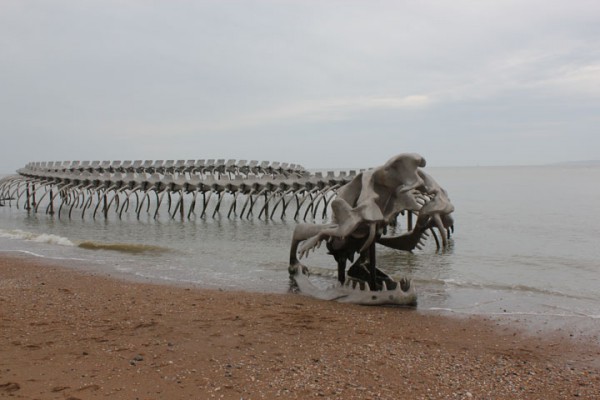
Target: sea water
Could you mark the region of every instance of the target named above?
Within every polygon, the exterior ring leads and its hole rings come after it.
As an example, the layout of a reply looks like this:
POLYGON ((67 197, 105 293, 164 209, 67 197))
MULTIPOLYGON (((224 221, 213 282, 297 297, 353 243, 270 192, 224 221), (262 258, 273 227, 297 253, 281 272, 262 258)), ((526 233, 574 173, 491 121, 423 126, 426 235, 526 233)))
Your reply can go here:
MULTIPOLYGON (((433 239, 429 239, 424 248, 410 253, 378 247, 378 266, 396 278, 410 277, 418 292, 418 309, 467 315, 509 316, 526 321, 543 321, 558 329, 571 329, 597 339, 600 335, 600 166, 577 166, 426 168, 447 191, 455 207, 455 231, 447 250, 437 250, 433 239)), ((203 217, 192 214, 190 219, 172 218, 164 212, 155 220, 152 215, 142 212, 139 221, 133 212, 124 213, 121 220, 116 214, 93 219, 89 213, 83 216, 75 210, 70 217, 27 212, 7 203, 0 210, 0 252, 25 254, 51 260, 75 267, 165 282, 194 284, 202 287, 280 293, 289 291, 288 263, 290 240, 296 221, 289 217, 265 221, 254 217, 228 216, 222 211, 213 217, 211 210, 203 217)), ((318 284, 335 284, 335 263, 323 247, 303 261, 313 272, 318 284)), ((399 233, 405 228, 405 221, 400 217, 399 233)))

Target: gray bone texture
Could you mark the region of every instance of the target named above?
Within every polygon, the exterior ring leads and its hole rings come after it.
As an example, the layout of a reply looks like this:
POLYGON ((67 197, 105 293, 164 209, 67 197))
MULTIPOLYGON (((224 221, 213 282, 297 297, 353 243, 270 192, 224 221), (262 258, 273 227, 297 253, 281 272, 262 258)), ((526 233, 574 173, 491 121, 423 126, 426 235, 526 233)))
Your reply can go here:
POLYGON ((423 170, 427 162, 420 154, 406 153, 395 156, 382 166, 362 171, 331 171, 311 173, 299 164, 251 160, 212 159, 192 160, 154 160, 30 162, 13 175, 0 179, 0 206, 23 208, 31 213, 44 213, 59 218, 159 218, 163 217, 187 219, 216 217, 269 219, 290 217, 299 222, 294 229, 290 251, 290 276, 303 293, 316 293, 308 278, 308 269, 298 261, 324 244, 338 264, 338 284, 320 297, 365 304, 413 304, 417 299, 409 280, 394 281, 376 266, 375 244, 406 251, 420 247, 426 236, 433 235, 438 249, 447 247, 454 227, 452 215, 454 208, 445 190, 423 170), (407 232, 397 236, 386 236, 387 227, 395 224, 400 213, 407 217, 407 232), (329 221, 323 224, 313 223, 319 220, 329 221), (346 270, 348 261, 354 263, 346 270))
POLYGON ((331 223, 323 224, 306 223, 298 224, 294 231, 290 251, 290 275, 302 292, 314 292, 304 275, 308 274, 308 268, 300 263, 299 259, 303 258, 326 242, 328 251, 337 261, 339 286, 329 289, 329 296, 341 299, 352 298, 352 302, 364 304, 384 303, 403 304, 412 304, 416 302, 416 295, 410 281, 403 279, 399 282, 393 280, 376 266, 376 244, 404 251, 411 251, 420 246, 428 230, 432 233, 438 246, 446 247, 453 227, 452 213, 454 208, 445 190, 430 176, 422 170, 426 165, 425 159, 417 153, 406 153, 395 156, 382 166, 360 173, 337 191, 337 198, 331 202, 332 215, 331 223), (416 216, 416 222, 407 232, 397 236, 384 236, 387 226, 394 223, 401 212, 416 216), (433 228, 438 229, 442 239, 441 245, 433 228), (356 260, 346 272, 347 262, 356 260))
POLYGON ((167 209, 170 216, 190 219, 192 215, 213 217, 225 214, 229 217, 249 218, 255 215, 265 219, 285 217, 291 203, 303 205, 295 210, 294 218, 311 218, 316 215, 319 208, 321 213, 327 214, 327 202, 334 193, 333 187, 338 187, 348 181, 348 176, 329 174, 327 179, 315 174, 311 174, 300 165, 280 162, 213 159, 203 160, 156 160, 31 162, 17 171, 17 175, 10 176, 0 180, 0 205, 20 207, 32 212, 43 212, 63 218, 81 217, 108 218, 113 214, 121 218, 129 212, 139 218, 145 215, 158 219, 162 210, 167 209), (329 195, 327 199, 317 198, 317 194, 329 195))

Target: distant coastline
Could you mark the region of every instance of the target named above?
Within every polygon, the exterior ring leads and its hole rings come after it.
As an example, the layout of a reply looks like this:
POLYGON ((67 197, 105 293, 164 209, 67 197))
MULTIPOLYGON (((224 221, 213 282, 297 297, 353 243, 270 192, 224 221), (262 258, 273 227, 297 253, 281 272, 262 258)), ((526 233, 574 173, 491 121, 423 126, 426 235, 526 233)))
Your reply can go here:
POLYGON ((569 161, 559 162, 548 164, 545 165, 554 166, 600 166, 600 160, 582 160, 580 161, 569 161))

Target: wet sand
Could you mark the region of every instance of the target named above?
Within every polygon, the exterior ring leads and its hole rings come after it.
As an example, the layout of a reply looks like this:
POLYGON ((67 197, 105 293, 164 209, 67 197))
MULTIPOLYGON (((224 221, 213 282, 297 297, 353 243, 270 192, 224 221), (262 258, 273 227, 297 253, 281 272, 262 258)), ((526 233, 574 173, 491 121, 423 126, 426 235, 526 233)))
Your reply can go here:
POLYGON ((0 396, 21 399, 271 399, 277 396, 286 399, 326 398, 333 399, 527 399, 599 398, 600 394, 600 348, 585 339, 523 333, 515 327, 481 318, 455 318, 425 313, 412 309, 359 306, 320 301, 293 294, 283 295, 218 291, 134 282, 65 268, 30 258, 1 256, 0 264, 0 396))

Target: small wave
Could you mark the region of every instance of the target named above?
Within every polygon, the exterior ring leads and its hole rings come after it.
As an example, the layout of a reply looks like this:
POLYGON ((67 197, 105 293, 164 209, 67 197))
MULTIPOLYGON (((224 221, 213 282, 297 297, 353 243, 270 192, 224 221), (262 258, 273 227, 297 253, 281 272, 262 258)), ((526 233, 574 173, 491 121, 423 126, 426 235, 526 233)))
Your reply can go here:
POLYGON ((524 311, 500 312, 485 312, 469 311, 458 309, 439 307, 430 307, 426 310, 433 311, 437 311, 468 315, 504 316, 527 316, 550 317, 573 318, 600 319, 600 315, 592 314, 587 314, 580 312, 572 311, 568 312, 556 313, 546 312, 524 311))
POLYGON ((99 242, 85 241, 78 244, 78 247, 89 250, 101 250, 114 251, 133 254, 148 253, 153 253, 158 254, 171 251, 170 249, 163 247, 153 245, 130 243, 105 243, 99 242))
POLYGON ((465 289, 475 289, 497 291, 504 291, 519 292, 535 294, 584 300, 591 300, 598 301, 597 297, 588 296, 572 293, 566 293, 556 290, 519 284, 512 284, 486 283, 468 282, 450 278, 448 279, 420 279, 416 280, 417 283, 424 284, 442 285, 465 289))
POLYGON ((0 230, 0 237, 4 238, 26 240, 35 242, 40 243, 44 243, 60 245, 67 246, 75 246, 75 244, 71 241, 68 238, 52 234, 42 233, 41 234, 37 233, 29 232, 17 229, 13 230, 0 230))
MULTIPOLYGON (((452 278, 443 278, 439 279, 433 278, 412 278, 413 282, 418 285, 423 285, 444 286, 459 289, 470 289, 505 292, 515 292, 528 293, 534 295, 541 295, 581 300, 587 300, 598 301, 598 297, 590 296, 586 296, 581 294, 571 293, 566 293, 556 290, 537 287, 519 284, 510 285, 510 284, 470 282, 452 278)), ((310 275, 323 278, 337 278, 337 271, 332 269, 315 267, 310 267, 310 275)), ((408 277, 400 274, 392 274, 391 278, 397 280, 408 277)))
POLYGON ((58 257, 45 255, 26 250, 8 250, 0 249, 0 252, 7 253, 13 252, 14 253, 21 253, 34 257, 55 260, 62 260, 83 261, 88 261, 90 260, 80 258, 66 257, 58 257))
POLYGON ((310 269, 310 275, 313 276, 327 278, 337 278, 337 270, 333 270, 333 269, 311 266, 310 269))

